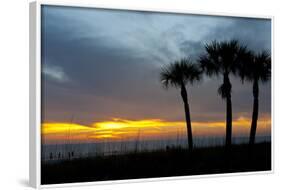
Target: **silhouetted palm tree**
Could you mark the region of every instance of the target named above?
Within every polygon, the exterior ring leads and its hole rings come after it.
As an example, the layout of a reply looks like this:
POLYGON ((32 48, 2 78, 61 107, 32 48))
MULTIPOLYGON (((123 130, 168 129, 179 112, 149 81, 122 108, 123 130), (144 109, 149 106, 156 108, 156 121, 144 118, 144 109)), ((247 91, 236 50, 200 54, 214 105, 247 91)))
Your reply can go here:
POLYGON ((219 95, 224 99, 226 99, 226 148, 230 147, 231 143, 232 129, 232 111, 231 92, 232 86, 229 77, 230 74, 235 74, 236 72, 238 63, 240 63, 241 59, 241 55, 246 51, 246 47, 239 45, 238 41, 234 40, 229 41, 225 41, 221 42, 214 41, 210 43, 205 45, 206 53, 201 56, 199 60, 201 67, 206 74, 210 76, 217 75, 215 76, 222 75, 223 77, 223 82, 218 90, 219 95))
POLYGON ((162 72, 160 74, 161 81, 163 85, 167 88, 171 86, 177 88, 181 89, 181 95, 184 105, 185 114, 187 130, 188 142, 189 151, 193 149, 192 128, 191 121, 190 112, 188 100, 188 95, 186 87, 187 83, 192 85, 195 81, 199 81, 201 78, 201 72, 198 66, 196 65, 189 59, 184 58, 179 61, 176 61, 162 68, 162 72))
POLYGON ((253 109, 251 126, 250 133, 249 144, 250 146, 254 144, 257 126, 258 117, 259 103, 259 82, 266 82, 270 80, 271 74, 271 57, 269 53, 265 51, 263 51, 260 53, 256 54, 252 52, 249 51, 245 56, 243 62, 241 62, 239 72, 242 79, 242 81, 247 80, 253 83, 253 99, 254 97, 253 105, 253 109))

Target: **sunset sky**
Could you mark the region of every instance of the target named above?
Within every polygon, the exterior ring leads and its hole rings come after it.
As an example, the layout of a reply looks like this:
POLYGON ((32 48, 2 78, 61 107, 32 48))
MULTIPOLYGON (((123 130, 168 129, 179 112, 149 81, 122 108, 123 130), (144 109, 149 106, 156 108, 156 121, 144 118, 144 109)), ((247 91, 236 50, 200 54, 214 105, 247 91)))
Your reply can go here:
MULTIPOLYGON (((179 89, 164 89, 160 83, 159 74, 163 65, 188 56, 195 61, 204 50, 204 44, 214 40, 222 40, 237 39, 251 49, 257 52, 263 50, 271 51, 271 20, 259 19, 190 15, 112 10, 77 8, 50 6, 43 6, 42 11, 42 130, 44 142, 63 142, 66 138, 78 141, 119 140, 133 139, 139 136, 143 138, 168 138, 186 134, 184 111, 179 89)), ((225 132, 225 103, 217 94, 218 87, 222 82, 222 78, 212 78, 204 77, 203 81, 188 88, 194 136, 223 136, 225 132)), ((247 82, 242 84, 240 79, 232 77, 233 129, 234 135, 248 135, 251 119, 253 98, 252 93, 252 84, 247 82)), ((271 81, 265 84, 260 84, 260 91, 258 135, 270 135, 271 127, 271 81)))

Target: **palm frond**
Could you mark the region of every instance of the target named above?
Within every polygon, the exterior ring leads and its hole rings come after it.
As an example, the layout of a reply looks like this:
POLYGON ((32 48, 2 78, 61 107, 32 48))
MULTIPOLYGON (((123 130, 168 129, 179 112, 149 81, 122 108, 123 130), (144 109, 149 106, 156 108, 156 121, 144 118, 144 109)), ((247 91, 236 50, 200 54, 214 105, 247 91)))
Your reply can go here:
POLYGON ((214 60, 210 57, 206 55, 201 55, 199 59, 200 66, 203 72, 209 76, 218 75, 220 71, 220 68, 219 67, 214 60))
POLYGON ((256 55, 255 59, 255 63, 257 67, 256 73, 255 73, 258 78, 263 82, 267 82, 271 77, 271 57, 269 52, 267 51, 262 51, 262 52, 256 55))
POLYGON ((262 82, 266 82, 270 79, 271 75, 271 59, 270 55, 267 51, 263 51, 259 53, 255 53, 251 51, 248 52, 250 53, 245 54, 242 58, 242 60, 239 65, 239 74, 243 82, 245 80, 251 81, 256 80, 261 80, 262 82))
POLYGON ((237 73, 240 78, 242 82, 243 84, 245 80, 252 80, 253 78, 253 76, 251 74, 253 71, 251 66, 254 60, 254 53, 252 51, 245 49, 239 52, 239 60, 237 66, 238 73, 237 71, 237 73))
POLYGON ((160 74, 160 78, 161 82, 166 89, 170 86, 176 87, 180 87, 184 84, 185 85, 188 83, 192 84, 196 81, 202 80, 201 79, 201 73, 202 73, 199 67, 192 62, 189 58, 184 58, 182 59, 174 62, 167 65, 162 68, 162 70, 160 74))

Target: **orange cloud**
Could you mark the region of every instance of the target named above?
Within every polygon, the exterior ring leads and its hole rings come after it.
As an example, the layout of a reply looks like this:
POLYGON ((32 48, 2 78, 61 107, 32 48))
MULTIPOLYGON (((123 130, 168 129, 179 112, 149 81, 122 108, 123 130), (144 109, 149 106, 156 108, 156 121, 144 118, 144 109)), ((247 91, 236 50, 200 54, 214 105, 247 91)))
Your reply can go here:
MULTIPOLYGON (((103 139, 114 140, 127 140, 139 138, 144 139, 167 138, 182 137, 186 137, 186 125, 185 121, 167 121, 159 119, 131 120, 117 118, 113 118, 112 120, 93 123, 93 124, 89 126, 72 123, 42 123, 42 138, 45 143, 75 141, 83 141, 87 142, 105 140, 103 139)), ((196 122, 197 121, 191 123, 194 136, 217 136, 225 134, 225 121, 203 122, 196 122)), ((249 118, 241 117, 233 121, 233 134, 242 135, 248 135, 251 122, 249 118)), ((271 118, 265 117, 258 120, 258 134, 270 133, 271 125, 271 118)))

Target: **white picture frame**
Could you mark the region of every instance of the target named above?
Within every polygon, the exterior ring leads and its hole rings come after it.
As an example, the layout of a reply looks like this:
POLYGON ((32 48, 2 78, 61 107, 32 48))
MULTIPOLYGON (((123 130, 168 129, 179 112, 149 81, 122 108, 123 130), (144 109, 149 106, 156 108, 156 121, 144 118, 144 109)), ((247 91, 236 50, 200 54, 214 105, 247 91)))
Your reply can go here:
POLYGON ((29 55, 30 59, 30 97, 29 140, 29 171, 30 185, 35 188, 56 187, 78 186, 85 185, 110 184, 115 183, 140 182, 150 181, 167 180, 187 179, 194 178, 229 176, 244 175, 264 173, 269 174, 274 172, 274 118, 274 100, 273 96, 274 86, 274 39, 273 29, 274 25, 274 16, 234 14, 211 12, 196 11, 196 12, 191 11, 152 9, 137 7, 111 6, 91 3, 91 4, 80 1, 49 1, 43 0, 30 3, 30 11, 29 9, 30 17, 29 35, 30 53, 29 55), (73 183, 67 184, 41 185, 41 107, 41 7, 44 5, 63 6, 94 8, 141 11, 148 11, 164 13, 173 13, 194 14, 216 16, 220 16, 243 17, 252 18, 271 19, 271 43, 272 71, 271 94, 271 141, 272 145, 271 156, 271 171, 253 172, 232 173, 222 174, 200 175, 193 176, 173 177, 138 179, 123 180, 111 181, 91 182, 73 183))

